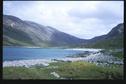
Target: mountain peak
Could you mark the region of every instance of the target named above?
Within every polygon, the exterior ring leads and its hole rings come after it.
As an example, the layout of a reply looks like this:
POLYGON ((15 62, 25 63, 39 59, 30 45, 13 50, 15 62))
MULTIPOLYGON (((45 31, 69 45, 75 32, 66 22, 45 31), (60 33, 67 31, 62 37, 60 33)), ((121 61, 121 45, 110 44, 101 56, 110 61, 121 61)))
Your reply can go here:
POLYGON ((121 23, 119 24, 112 29, 108 34, 110 36, 115 36, 119 34, 122 34, 123 32, 124 27, 123 23, 121 23))

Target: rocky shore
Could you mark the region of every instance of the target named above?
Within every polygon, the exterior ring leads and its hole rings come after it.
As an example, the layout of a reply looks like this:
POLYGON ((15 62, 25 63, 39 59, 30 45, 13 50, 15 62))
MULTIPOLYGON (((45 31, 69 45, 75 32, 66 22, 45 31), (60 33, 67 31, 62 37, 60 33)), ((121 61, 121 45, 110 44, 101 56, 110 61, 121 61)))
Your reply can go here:
POLYGON ((42 59, 36 59, 34 60, 22 60, 8 61, 4 61, 3 63, 3 67, 11 67, 9 66, 16 67, 29 67, 34 65, 38 65, 47 66, 50 64, 48 63, 54 62, 56 61, 42 59))
POLYGON ((91 63, 95 63, 97 65, 103 65, 116 64, 121 65, 123 64, 123 60, 118 58, 111 55, 105 54, 98 51, 98 52, 93 53, 89 52, 90 53, 89 55, 87 51, 86 54, 87 56, 82 57, 84 56, 82 55, 86 55, 85 54, 81 54, 82 56, 80 57, 68 57, 57 59, 41 59, 27 60, 22 60, 8 61, 4 61, 3 63, 3 67, 8 67, 12 66, 15 67, 19 66, 28 67, 36 65, 47 66, 49 65, 49 63, 62 61, 63 62, 68 62, 81 61, 85 61, 91 63))

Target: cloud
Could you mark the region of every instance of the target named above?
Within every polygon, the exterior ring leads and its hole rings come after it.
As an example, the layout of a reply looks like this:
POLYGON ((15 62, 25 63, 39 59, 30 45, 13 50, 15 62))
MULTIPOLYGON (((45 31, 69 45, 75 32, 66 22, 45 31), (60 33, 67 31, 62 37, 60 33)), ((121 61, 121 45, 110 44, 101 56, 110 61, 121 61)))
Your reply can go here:
MULTIPOLYGON (((117 2, 119 1, 112 2, 110 1, 108 2, 103 1, 98 4, 94 6, 88 7, 84 8, 86 9, 80 8, 78 8, 74 9, 74 8, 69 11, 69 15, 75 17, 83 19, 91 18, 95 18, 100 20, 104 20, 105 23, 105 21, 109 22, 113 22, 117 20, 122 20, 123 16, 124 16, 123 13, 123 2, 117 2)), ((92 5, 91 3, 90 5, 92 5)))
POLYGON ((9 15, 13 15, 18 17, 24 20, 28 20, 33 21, 46 26, 51 26, 61 31, 75 36, 80 38, 89 39, 95 37, 93 36, 97 36, 105 34, 109 32, 112 28, 113 27, 122 22, 123 22, 123 1, 3 1, 3 13, 9 15))
POLYGON ((69 15, 70 16, 74 18, 73 21, 76 23, 81 24, 79 25, 83 24, 83 29, 81 26, 81 30, 85 31, 85 34, 83 33, 80 37, 84 35, 87 35, 87 34, 91 36, 87 36, 88 39, 89 37, 92 38, 93 36, 97 36, 102 35, 107 33, 115 26, 119 23, 122 23, 123 21, 123 15, 124 17, 123 13, 124 15, 123 10, 124 12, 123 6, 123 2, 117 1, 111 1, 107 2, 103 1, 101 2, 99 2, 95 4, 90 3, 90 6, 86 5, 88 6, 85 5, 82 9, 82 7, 76 8, 71 9, 68 13, 69 15))

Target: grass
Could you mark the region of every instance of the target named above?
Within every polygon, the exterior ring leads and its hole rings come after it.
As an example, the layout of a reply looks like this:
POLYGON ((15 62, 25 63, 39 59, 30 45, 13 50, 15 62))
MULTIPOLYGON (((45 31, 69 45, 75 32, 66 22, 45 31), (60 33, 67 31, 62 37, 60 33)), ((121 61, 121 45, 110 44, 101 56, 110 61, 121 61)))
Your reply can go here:
POLYGON ((47 67, 40 67, 42 66, 35 67, 33 66, 29 68, 21 67, 4 67, 3 70, 3 79, 57 79, 57 78, 49 73, 54 72, 55 72, 59 74, 62 78, 71 79, 90 79, 88 80, 93 79, 123 79, 123 67, 122 65, 118 66, 120 65, 113 65, 109 67, 95 66, 97 65, 85 62, 79 61, 77 62, 62 62, 52 63, 47 67), (50 68, 48 67, 53 67, 55 66, 59 66, 56 68, 50 68))
POLYGON ((113 55, 113 56, 118 58, 123 59, 124 57, 123 58, 124 54, 123 51, 116 51, 116 49, 105 49, 100 51, 101 53, 113 55), (110 52, 110 50, 111 50, 111 51, 110 52))
POLYGON ((58 64, 60 67, 55 70, 55 71, 61 75, 62 77, 66 78, 70 79, 68 78, 76 79, 122 79, 123 77, 123 67, 121 66, 114 65, 109 67, 105 67, 97 66, 94 64, 89 63, 85 62, 77 61, 79 62, 63 63, 65 62, 58 63, 58 64), (61 64, 63 66, 60 66, 61 64), (110 77, 111 75, 111 78, 110 77))
POLYGON ((111 54, 114 56, 119 58, 121 59, 125 58, 122 56, 124 56, 123 52, 112 52, 111 54))
POLYGON ((5 67, 7 68, 3 68, 3 79, 49 79, 53 78, 53 76, 49 74, 49 70, 45 70, 44 68, 32 68, 18 67, 5 67))

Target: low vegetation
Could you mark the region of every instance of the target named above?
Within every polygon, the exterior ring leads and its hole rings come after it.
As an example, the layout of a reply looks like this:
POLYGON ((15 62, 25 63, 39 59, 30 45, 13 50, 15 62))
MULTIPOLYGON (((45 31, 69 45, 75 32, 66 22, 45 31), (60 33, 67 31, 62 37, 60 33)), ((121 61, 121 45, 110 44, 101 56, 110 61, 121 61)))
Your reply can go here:
POLYGON ((121 49, 107 49, 109 50, 105 49, 103 50, 102 50, 99 52, 106 54, 113 55, 113 56, 121 59, 125 58, 123 57, 124 55, 123 50, 121 49))
POLYGON ((88 47, 98 48, 111 49, 119 48, 123 48, 123 36, 120 36, 118 37, 106 40, 100 41, 97 42, 91 45, 87 46, 88 47))
POLYGON ((96 64, 90 63, 89 63, 81 61, 76 61, 78 62, 58 62, 50 63, 50 65, 46 67, 36 66, 38 67, 34 66, 28 68, 22 67, 4 67, 3 70, 3 79, 87 79, 85 80, 96 79, 123 79, 123 65, 112 65, 108 67, 106 66, 107 67, 99 66, 94 65, 96 64), (57 78, 53 75, 49 73, 51 73, 54 72, 58 74, 60 74, 58 75, 61 77, 57 78))

